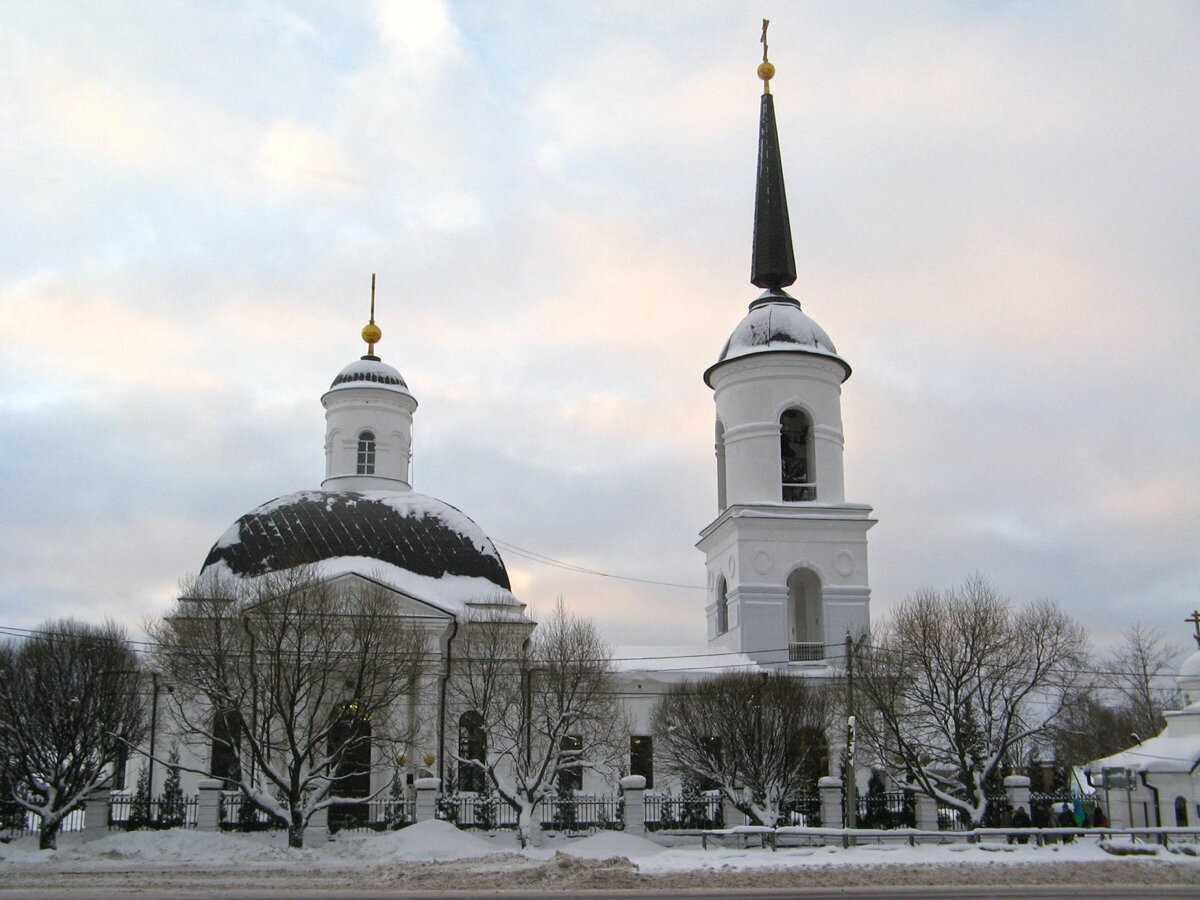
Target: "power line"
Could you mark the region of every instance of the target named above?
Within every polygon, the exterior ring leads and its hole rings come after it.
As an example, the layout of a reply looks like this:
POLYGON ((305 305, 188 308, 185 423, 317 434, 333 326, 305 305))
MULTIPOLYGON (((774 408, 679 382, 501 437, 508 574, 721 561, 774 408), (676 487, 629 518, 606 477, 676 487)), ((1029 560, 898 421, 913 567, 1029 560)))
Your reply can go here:
POLYGON ((533 562, 582 574, 624 581, 702 591, 708 590, 703 586, 692 584, 678 583, 616 574, 589 568, 557 559, 501 541, 493 539, 493 543, 506 550, 533 562))

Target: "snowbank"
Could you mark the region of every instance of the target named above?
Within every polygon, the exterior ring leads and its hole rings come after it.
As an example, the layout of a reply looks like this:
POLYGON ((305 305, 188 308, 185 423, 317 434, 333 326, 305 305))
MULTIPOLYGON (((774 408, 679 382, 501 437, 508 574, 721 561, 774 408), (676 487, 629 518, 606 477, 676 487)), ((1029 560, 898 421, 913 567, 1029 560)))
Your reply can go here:
POLYGON ((664 852, 664 847, 650 840, 636 835, 613 831, 603 831, 582 839, 572 841, 566 845, 558 848, 559 852, 580 858, 599 860, 622 857, 635 861, 664 852))

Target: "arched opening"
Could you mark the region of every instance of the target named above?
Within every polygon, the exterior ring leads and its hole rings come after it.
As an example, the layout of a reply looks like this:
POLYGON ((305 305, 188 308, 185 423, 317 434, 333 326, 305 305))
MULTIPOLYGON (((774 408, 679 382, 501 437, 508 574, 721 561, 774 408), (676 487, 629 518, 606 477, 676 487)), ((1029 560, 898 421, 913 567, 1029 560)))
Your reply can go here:
POLYGON ((375 471, 376 443, 375 433, 366 429, 358 435, 356 475, 372 475, 375 471))
POLYGON ((727 584, 723 575, 718 578, 717 585, 716 608, 716 632, 718 635, 726 633, 729 629, 728 606, 728 597, 727 584))
POLYGON ((718 511, 723 511, 727 505, 726 476, 726 457, 724 435, 724 427, 720 420, 716 420, 715 449, 717 465, 717 479, 718 511))
POLYGON ((330 808, 328 821, 331 833, 347 827, 363 827, 369 822, 369 809, 367 799, 371 795, 370 784, 372 765, 371 727, 369 719, 362 715, 357 700, 342 705, 329 733, 329 752, 334 761, 331 793, 338 797, 355 798, 349 802, 336 803, 330 808))
POLYGON ((1177 796, 1174 801, 1176 822, 1177 827, 1187 827, 1188 823, 1187 800, 1182 796, 1177 796))
POLYGON ((820 580, 815 573, 807 569, 797 569, 790 574, 787 580, 788 596, 787 612, 788 622, 789 660, 793 662, 818 661, 825 660, 822 626, 822 597, 820 580))
POLYGON ((458 755, 460 759, 458 766, 458 791, 482 793, 486 790, 485 772, 479 767, 465 760, 476 760, 486 763, 487 743, 483 717, 478 711, 471 710, 462 714, 459 721, 458 755))
POLYGON ((816 501, 816 485, 812 465, 813 449, 811 445, 812 428, 810 419, 802 410, 790 409, 783 413, 780 420, 781 436, 781 466, 782 498, 784 502, 816 501))

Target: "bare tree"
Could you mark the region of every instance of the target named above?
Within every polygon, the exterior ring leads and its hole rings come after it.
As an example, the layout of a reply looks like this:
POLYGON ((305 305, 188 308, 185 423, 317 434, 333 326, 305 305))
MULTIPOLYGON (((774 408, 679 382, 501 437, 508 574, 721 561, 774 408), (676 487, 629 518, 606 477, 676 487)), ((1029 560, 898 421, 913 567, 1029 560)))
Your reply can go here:
POLYGON ((1130 730, 1144 739, 1157 734, 1165 725, 1164 710, 1172 708, 1178 701, 1178 693, 1172 675, 1175 654, 1161 632, 1137 623, 1122 634, 1122 642, 1101 660, 1101 683, 1113 696, 1116 708, 1127 710, 1133 726, 1130 730))
POLYGON ((944 592, 925 590, 903 601, 860 657, 862 664, 858 682, 866 708, 858 720, 859 730, 878 757, 900 780, 981 823, 988 806, 988 789, 997 779, 1004 763, 1013 763, 1033 738, 1053 726, 1076 693, 1084 666, 1085 636, 1083 630, 1050 601, 1016 609, 980 577, 944 592))
POLYGON ((40 816, 39 847, 53 850, 62 821, 87 795, 110 779, 112 768, 122 758, 125 748, 142 740, 145 730, 144 704, 138 690, 138 660, 121 628, 111 622, 99 627, 68 620, 46 623, 24 642, 0 644, 0 749, 7 761, 7 777, 15 804, 40 816))
POLYGON ((492 618, 466 622, 447 685, 451 704, 463 717, 462 728, 479 730, 477 739, 466 733, 451 752, 464 774, 473 772, 517 814, 519 839, 524 847, 532 840, 534 816, 539 804, 553 792, 559 775, 609 765, 621 751, 619 740, 625 734, 620 710, 613 693, 611 649, 601 640, 593 622, 569 614, 560 600, 551 616, 528 638, 528 622, 510 618, 492 618))
POLYGON ((669 770, 678 776, 717 786, 728 800, 759 824, 775 827, 785 809, 802 792, 813 789, 816 778, 824 772, 827 749, 824 735, 834 721, 835 699, 831 689, 793 676, 752 672, 734 672, 674 686, 658 702, 653 715, 653 729, 669 770))
POLYGON ((212 579, 187 586, 173 613, 152 627, 155 663, 174 686, 171 711, 200 758, 224 756, 231 765, 217 773, 211 763, 203 774, 234 781, 252 804, 287 823, 290 846, 300 847, 311 816, 320 809, 351 799, 338 794, 339 785, 351 779, 366 780, 374 770, 391 766, 392 753, 372 753, 372 747, 401 741, 407 736, 397 701, 412 692, 426 664, 427 636, 421 625, 399 614, 392 594, 379 584, 363 580, 337 583, 321 579, 310 567, 297 567, 247 581, 212 579))

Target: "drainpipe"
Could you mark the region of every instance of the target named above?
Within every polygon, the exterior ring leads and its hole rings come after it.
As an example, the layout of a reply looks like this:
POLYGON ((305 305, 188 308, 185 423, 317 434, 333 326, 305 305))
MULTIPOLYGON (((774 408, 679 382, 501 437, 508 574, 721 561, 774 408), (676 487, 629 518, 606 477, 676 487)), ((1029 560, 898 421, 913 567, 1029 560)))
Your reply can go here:
POLYGON ((440 680, 439 691, 439 696, 437 754, 437 776, 441 785, 441 790, 445 790, 444 775, 444 750, 446 703, 447 684, 450 676, 452 655, 452 643, 458 632, 458 620, 456 616, 452 621, 449 634, 445 641, 445 647, 443 655, 443 672, 440 680))
POLYGON ((1162 828, 1161 813, 1159 799, 1159 790, 1148 781, 1145 771, 1140 771, 1138 773, 1143 785, 1153 792, 1154 798, 1154 805, 1156 821, 1156 827, 1162 828))

